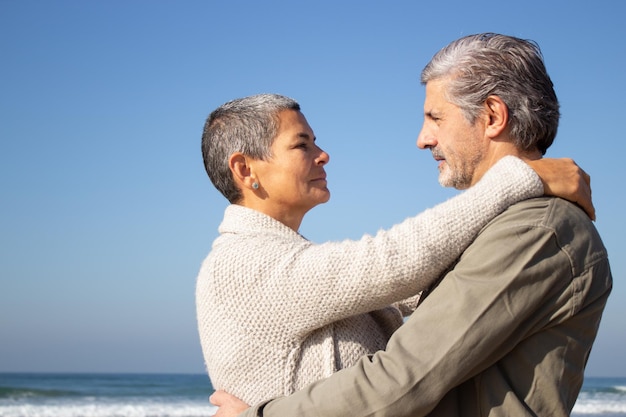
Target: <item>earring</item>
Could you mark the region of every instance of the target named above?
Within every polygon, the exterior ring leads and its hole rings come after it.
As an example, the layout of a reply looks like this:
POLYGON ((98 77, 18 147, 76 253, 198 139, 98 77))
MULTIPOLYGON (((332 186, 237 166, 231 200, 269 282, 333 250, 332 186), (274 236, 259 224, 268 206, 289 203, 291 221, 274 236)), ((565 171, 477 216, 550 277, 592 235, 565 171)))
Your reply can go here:
POLYGON ((252 185, 252 188, 256 190, 259 188, 259 184, 255 181, 252 185))

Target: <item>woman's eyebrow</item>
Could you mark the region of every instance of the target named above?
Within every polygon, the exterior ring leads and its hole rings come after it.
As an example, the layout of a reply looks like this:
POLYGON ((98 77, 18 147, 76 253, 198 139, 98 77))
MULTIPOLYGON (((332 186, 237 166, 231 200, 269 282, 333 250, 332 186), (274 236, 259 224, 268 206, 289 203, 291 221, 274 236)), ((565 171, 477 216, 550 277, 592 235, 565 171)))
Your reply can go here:
POLYGON ((307 132, 301 132, 297 134, 296 137, 308 140, 312 140, 315 141, 316 139, 316 137, 315 136, 311 137, 307 132))

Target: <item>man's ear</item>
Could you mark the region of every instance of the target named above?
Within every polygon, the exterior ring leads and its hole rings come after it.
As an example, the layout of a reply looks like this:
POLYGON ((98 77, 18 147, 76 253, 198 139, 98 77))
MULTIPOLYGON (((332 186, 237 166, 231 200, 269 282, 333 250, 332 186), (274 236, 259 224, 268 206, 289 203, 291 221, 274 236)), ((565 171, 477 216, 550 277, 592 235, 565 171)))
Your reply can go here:
POLYGON ((252 183, 250 166, 248 162, 248 158, 243 154, 238 152, 232 154, 229 158, 229 167, 234 179, 235 183, 241 187, 251 187, 251 183, 252 183))
POLYGON ((500 97, 496 96, 489 96, 485 102, 485 107, 486 115, 488 118, 486 129, 486 135, 492 139, 499 137, 508 127, 509 114, 508 107, 500 97))

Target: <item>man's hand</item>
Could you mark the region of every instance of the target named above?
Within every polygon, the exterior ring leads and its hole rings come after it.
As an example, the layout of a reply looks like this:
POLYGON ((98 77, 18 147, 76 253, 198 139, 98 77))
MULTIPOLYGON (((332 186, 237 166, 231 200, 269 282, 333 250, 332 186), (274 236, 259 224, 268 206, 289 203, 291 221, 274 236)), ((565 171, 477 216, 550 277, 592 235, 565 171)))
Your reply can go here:
POLYGON ((235 417, 242 412, 251 407, 238 398, 224 391, 220 390, 212 394, 209 399, 212 404, 219 407, 217 412, 213 417, 235 417))
POLYGON ((575 163, 572 159, 566 158, 557 159, 547 158, 536 160, 525 160, 540 177, 543 183, 545 194, 563 198, 579 205, 587 214, 592 220, 596 220, 595 213, 595 209, 592 203, 590 181, 590 176, 575 163))

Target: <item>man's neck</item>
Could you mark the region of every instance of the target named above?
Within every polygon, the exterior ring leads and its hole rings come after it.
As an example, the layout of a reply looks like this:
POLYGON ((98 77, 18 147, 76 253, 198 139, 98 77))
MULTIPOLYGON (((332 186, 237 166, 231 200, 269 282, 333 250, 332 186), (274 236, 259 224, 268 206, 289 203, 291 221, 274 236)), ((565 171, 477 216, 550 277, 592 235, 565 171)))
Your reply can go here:
POLYGON ((518 157, 523 160, 535 160, 539 159, 543 156, 538 150, 530 151, 523 151, 519 149, 510 141, 500 141, 493 144, 475 171, 473 176, 471 185, 475 185, 489 169, 501 159, 506 156, 512 155, 518 157))

